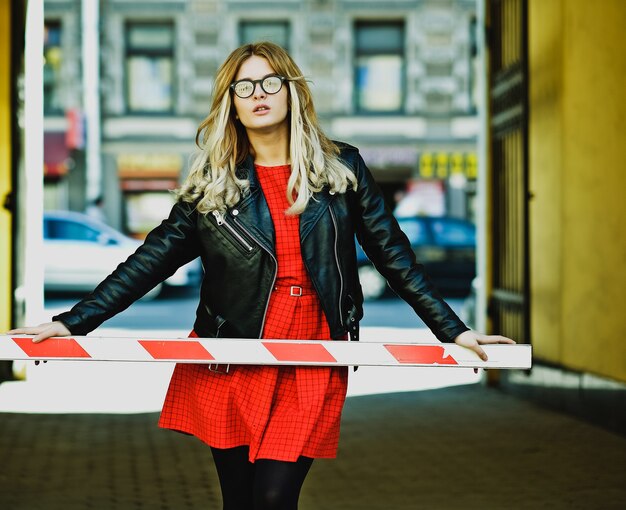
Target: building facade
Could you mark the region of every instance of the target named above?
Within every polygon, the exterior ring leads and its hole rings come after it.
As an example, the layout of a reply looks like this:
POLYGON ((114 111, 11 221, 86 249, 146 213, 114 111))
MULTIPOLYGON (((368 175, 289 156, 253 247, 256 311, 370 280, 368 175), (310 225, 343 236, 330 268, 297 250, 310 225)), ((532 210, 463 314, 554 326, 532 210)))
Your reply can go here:
POLYGON ((100 167, 97 172, 86 168, 84 133, 93 121, 84 111, 81 67, 86 54, 82 47, 85 5, 95 0, 46 0, 46 74, 45 81, 47 206, 81 210, 97 195, 103 196, 106 214, 112 224, 139 237, 156 224, 173 199, 169 192, 186 173, 189 156, 193 153, 196 127, 208 112, 215 74, 221 62, 238 44, 269 39, 287 48, 310 81, 320 119, 328 136, 357 145, 391 204, 400 195, 409 191, 416 199, 407 201, 417 212, 473 218, 473 201, 476 172, 477 107, 475 91, 475 0, 272 0, 100 0, 98 11, 100 34, 92 54, 100 61, 99 92, 100 167))

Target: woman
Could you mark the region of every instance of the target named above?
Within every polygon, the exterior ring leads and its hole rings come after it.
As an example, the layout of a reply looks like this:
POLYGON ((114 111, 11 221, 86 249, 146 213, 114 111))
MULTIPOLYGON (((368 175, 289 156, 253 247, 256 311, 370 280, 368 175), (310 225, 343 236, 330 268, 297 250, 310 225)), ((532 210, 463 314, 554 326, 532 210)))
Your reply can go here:
MULTIPOLYGON (((192 336, 214 337, 321 339, 357 340, 363 300, 358 280, 354 236, 394 290, 414 308, 440 340, 469 347, 486 360, 481 344, 514 342, 501 336, 483 336, 468 329, 433 289, 382 197, 356 148, 327 139, 318 125, 308 85, 292 59, 282 48, 268 42, 239 47, 218 70, 211 112, 199 128, 196 141, 201 148, 168 219, 148 235, 142 247, 70 311, 53 318, 53 322, 9 332, 35 334, 35 342, 54 336, 87 334, 173 273, 178 267, 200 255, 206 271, 192 336)), ((296 508, 300 489, 314 458, 336 457, 340 419, 347 386, 347 367, 294 367, 198 365, 180 364, 175 368, 159 422, 160 426, 195 435, 211 447, 220 480, 225 509, 296 508)))

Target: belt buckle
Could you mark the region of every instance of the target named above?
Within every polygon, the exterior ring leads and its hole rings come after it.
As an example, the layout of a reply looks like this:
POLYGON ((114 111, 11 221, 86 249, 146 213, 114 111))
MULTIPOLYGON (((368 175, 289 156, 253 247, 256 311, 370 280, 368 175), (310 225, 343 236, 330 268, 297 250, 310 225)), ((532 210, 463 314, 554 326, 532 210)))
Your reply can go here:
POLYGON ((291 286, 290 289, 290 296, 297 297, 303 296, 302 295, 302 287, 296 286, 291 286))
POLYGON ((208 370, 213 372, 220 373, 229 373, 230 365, 230 364, 225 365, 223 364, 208 364, 207 366, 208 370))

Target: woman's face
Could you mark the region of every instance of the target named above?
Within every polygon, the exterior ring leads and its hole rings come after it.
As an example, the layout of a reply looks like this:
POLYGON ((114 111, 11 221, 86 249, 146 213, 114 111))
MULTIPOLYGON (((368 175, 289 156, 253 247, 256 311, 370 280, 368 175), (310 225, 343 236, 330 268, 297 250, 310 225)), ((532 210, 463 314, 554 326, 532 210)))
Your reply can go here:
MULTIPOLYGON (((241 98, 233 93, 233 100, 235 109, 240 121, 247 130, 267 132, 286 125, 288 110, 288 91, 287 82, 284 82, 282 87, 276 94, 269 94, 264 91, 260 83, 254 84, 254 92, 247 98, 241 98)), ((236 76, 235 81, 246 79, 251 80, 259 80, 276 73, 265 58, 253 55, 242 63, 236 76)))

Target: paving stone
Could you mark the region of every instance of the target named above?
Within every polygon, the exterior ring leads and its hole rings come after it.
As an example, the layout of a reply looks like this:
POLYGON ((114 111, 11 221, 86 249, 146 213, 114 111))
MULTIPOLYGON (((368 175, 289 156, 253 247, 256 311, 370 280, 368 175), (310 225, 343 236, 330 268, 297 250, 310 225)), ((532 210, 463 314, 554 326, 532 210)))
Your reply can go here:
MULTIPOLYGON (((345 510, 462 509, 623 509, 626 505, 626 438, 480 385, 435 390, 348 398, 346 405, 338 459, 316 461, 302 491, 300 510, 336 509, 345 510)), ((141 509, 221 509, 219 485, 208 447, 193 437, 158 429, 156 413, 124 415, 96 414, 0 414, 0 508, 4 510, 141 509)))

